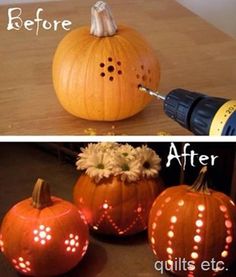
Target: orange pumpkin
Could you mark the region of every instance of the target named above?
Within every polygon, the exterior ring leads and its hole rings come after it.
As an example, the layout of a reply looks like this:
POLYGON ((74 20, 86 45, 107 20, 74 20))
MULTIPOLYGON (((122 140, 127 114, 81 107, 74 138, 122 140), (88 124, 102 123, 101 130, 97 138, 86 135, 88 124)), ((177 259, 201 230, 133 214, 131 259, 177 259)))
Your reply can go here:
POLYGON ((17 271, 26 275, 41 276, 51 276, 61 274, 68 271, 76 265, 81 259, 85 253, 88 245, 88 231, 87 224, 84 217, 81 212, 76 209, 73 204, 56 197, 50 197, 49 185, 39 178, 35 185, 32 197, 16 204, 5 216, 1 228, 1 249, 10 262, 17 271))
POLYGON ((150 213, 148 230, 150 243, 153 251, 159 261, 164 261, 166 269, 171 271, 179 276, 186 276, 190 277, 199 276, 213 276, 221 271, 222 267, 222 263, 216 264, 216 262, 222 261, 227 268, 232 261, 235 260, 236 242, 236 210, 234 202, 227 196, 222 193, 207 188, 206 175, 207 168, 205 166, 201 171, 198 178, 191 187, 186 185, 175 186, 167 189, 156 199, 150 213), (179 264, 185 260, 187 262, 184 269, 182 264, 182 271, 179 264), (213 258, 215 263, 212 267, 212 260, 213 258), (207 263, 210 263, 209 268, 207 263))
POLYGON ((82 174, 79 178, 74 188, 74 201, 76 205, 83 213, 86 217, 91 228, 95 231, 102 233, 116 235, 130 235, 142 231, 146 229, 149 212, 152 204, 157 195, 161 192, 163 187, 160 179, 148 178, 144 178, 134 182, 121 181, 119 177, 113 176, 103 179, 97 183, 86 174, 82 174))
POLYGON ((69 113, 82 118, 91 120, 110 121, 123 119, 131 116, 142 110, 151 100, 150 96, 139 91, 138 86, 140 84, 144 85, 156 90, 158 86, 160 77, 160 71, 159 64, 154 52, 140 34, 131 28, 124 26, 117 27, 114 21, 109 8, 104 2, 100 1, 92 7, 92 21, 91 28, 87 27, 82 27, 74 30, 67 35, 60 43, 56 51, 53 62, 53 77, 54 87, 58 98, 61 104, 69 113))

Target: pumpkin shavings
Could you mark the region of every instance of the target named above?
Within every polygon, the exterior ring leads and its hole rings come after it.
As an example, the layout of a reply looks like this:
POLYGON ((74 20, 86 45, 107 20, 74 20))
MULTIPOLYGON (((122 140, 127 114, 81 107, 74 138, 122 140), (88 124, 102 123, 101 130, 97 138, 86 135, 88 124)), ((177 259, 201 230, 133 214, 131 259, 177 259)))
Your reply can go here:
POLYGON ((90 128, 86 128, 88 129, 84 129, 84 133, 87 135, 93 136, 98 134, 97 133, 96 129, 90 128))
MULTIPOLYGON (((116 127, 117 126, 113 125, 111 126, 111 130, 109 130, 106 132, 102 133, 98 133, 97 129, 93 128, 88 128, 84 129, 84 133, 87 135, 91 136, 102 135, 108 135, 113 136, 120 135, 124 136, 128 134, 120 133, 115 131, 116 127)), ((153 135, 162 136, 171 136, 171 134, 165 131, 160 131, 153 135)))
POLYGON ((167 132, 163 131, 159 131, 159 133, 158 131, 156 135, 159 136, 170 136, 171 134, 167 132))

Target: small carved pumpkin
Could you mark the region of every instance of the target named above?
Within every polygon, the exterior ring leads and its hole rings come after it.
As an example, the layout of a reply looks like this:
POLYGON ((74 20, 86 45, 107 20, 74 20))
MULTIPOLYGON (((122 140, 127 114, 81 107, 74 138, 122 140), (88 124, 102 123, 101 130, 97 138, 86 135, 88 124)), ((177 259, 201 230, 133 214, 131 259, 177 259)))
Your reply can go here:
POLYGON ((206 175, 207 168, 205 166, 201 171, 196 181, 191 187, 186 185, 175 186, 167 189, 155 200, 150 213, 148 229, 150 242, 153 252, 159 261, 165 262, 165 268, 180 276, 186 276, 190 277, 199 276, 213 276, 219 273, 223 264, 219 264, 217 269, 216 262, 223 261, 225 269, 235 259, 236 243, 236 210, 234 202, 227 196, 222 193, 207 188, 206 175), (202 270, 205 260, 205 265, 204 269, 206 269, 206 263, 210 263, 207 270, 202 270), (186 269, 183 268, 183 264, 184 258, 188 265, 185 264, 186 269), (210 264, 213 258, 215 262, 215 265, 210 264), (181 262, 182 269, 179 267, 181 262))
POLYGON ((87 27, 78 28, 69 33, 60 43, 56 51, 53 63, 53 77, 54 87, 58 98, 61 104, 69 113, 82 118, 91 120, 110 121, 123 119, 131 116, 142 110, 151 100, 150 96, 139 91, 138 86, 140 84, 144 85, 156 90, 159 83, 160 75, 160 71, 159 64, 154 52, 140 34, 131 28, 124 26, 117 27, 114 21, 109 7, 103 2, 99 0, 92 8, 92 13, 91 28, 87 27))
POLYGON ((33 193, 31 198, 22 201, 16 204, 5 216, 1 227, 1 235, 0 240, 1 250, 16 270, 26 275, 41 276, 51 276, 61 274, 68 271, 76 265, 81 259, 85 253, 88 246, 88 231, 87 224, 84 217, 81 212, 76 209, 72 204, 59 198, 50 196, 49 185, 39 178, 35 185, 33 193))
POLYGON ((157 195, 162 191, 163 187, 160 179, 150 178, 143 178, 134 182, 121 181, 119 177, 114 176, 104 179, 97 183, 86 174, 82 174, 79 178, 74 188, 74 201, 76 205, 83 213, 86 217, 91 228, 95 231, 102 233, 114 235, 128 235, 140 232, 146 229, 149 212, 152 204, 157 195))

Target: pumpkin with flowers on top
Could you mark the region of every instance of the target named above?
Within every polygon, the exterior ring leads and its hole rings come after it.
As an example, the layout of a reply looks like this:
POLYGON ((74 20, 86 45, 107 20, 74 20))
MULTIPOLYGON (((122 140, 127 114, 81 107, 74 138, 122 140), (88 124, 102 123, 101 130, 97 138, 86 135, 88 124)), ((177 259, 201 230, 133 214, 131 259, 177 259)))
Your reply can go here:
POLYGON ((147 226, 147 221, 150 209, 153 202, 156 197, 163 189, 163 185, 159 176, 160 164, 160 158, 153 150, 145 146, 135 148, 128 144, 108 143, 99 143, 97 144, 90 144, 85 148, 82 149, 77 162, 77 168, 83 171, 74 188, 74 203, 84 214, 91 228, 97 232, 113 235, 130 235, 144 230, 147 226))

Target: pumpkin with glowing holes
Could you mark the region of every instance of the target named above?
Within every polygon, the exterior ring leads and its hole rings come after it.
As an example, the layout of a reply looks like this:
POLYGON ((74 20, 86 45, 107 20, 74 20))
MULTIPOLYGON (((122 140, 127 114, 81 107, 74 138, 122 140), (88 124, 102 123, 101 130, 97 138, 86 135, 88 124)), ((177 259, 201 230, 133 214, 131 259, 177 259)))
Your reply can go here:
POLYGON ((99 1, 92 8, 92 13, 91 28, 87 27, 78 28, 69 33, 60 43, 56 51, 53 62, 53 81, 55 90, 59 101, 66 111, 74 115, 88 120, 111 121, 127 118, 141 111, 151 100, 150 96, 138 90, 139 83, 156 91, 160 78, 160 70, 158 61, 154 52, 138 32, 129 27, 123 26, 116 26, 110 10, 106 3, 99 1))
POLYGON ((41 276, 51 276, 61 274, 70 270, 79 262, 85 253, 88 246, 88 229, 86 221, 81 212, 77 210, 73 204, 56 197, 51 197, 48 184, 39 178, 35 185, 33 193, 31 198, 22 201, 15 205, 5 216, 1 228, 1 250, 15 269, 21 273, 26 275, 41 276))
POLYGON ((205 271, 200 268, 203 261, 211 262, 213 258, 216 262, 223 261, 226 268, 235 260, 236 242, 236 210, 234 202, 227 196, 223 193, 208 189, 207 185, 206 176, 207 168, 204 166, 195 182, 191 187, 186 185, 175 186, 167 189, 155 200, 150 213, 148 231, 150 243, 153 251, 159 261, 164 261, 168 270, 170 270, 178 276, 198 277, 199 276, 213 276, 220 272, 220 268, 213 267, 214 271, 210 269, 205 271), (181 259, 189 262, 187 270, 182 270, 176 267, 177 261, 181 259))
POLYGON ((148 215, 152 204, 157 195, 163 190, 163 185, 160 178, 142 178, 134 182, 123 181, 117 176, 111 176, 98 182, 96 182, 86 174, 82 174, 79 178, 74 188, 74 203, 84 214, 91 228, 96 232, 112 235, 124 236, 134 234, 142 231, 147 228, 148 215))

